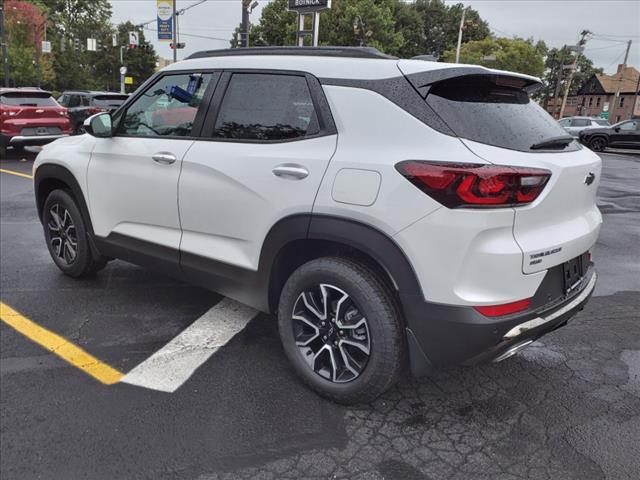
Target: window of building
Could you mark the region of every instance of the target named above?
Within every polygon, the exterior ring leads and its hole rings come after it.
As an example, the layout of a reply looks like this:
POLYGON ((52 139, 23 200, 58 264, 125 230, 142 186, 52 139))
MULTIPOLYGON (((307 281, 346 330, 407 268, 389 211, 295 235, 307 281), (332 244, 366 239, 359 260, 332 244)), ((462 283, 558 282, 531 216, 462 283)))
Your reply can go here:
POLYGON ((588 106, 591 107, 592 107, 593 103, 593 97, 590 97, 589 100, 588 106))
POLYGON ((621 96, 619 102, 619 107, 623 107, 624 105, 624 103, 625 97, 621 96))
POLYGON ((596 107, 599 107, 601 103, 601 98, 599 97, 597 97, 596 102, 596 107))

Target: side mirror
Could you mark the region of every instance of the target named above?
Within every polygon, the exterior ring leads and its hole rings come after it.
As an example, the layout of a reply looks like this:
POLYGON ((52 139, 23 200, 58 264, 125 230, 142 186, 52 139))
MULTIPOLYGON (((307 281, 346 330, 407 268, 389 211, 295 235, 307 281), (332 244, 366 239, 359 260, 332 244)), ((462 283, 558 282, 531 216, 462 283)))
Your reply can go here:
POLYGON ((620 127, 615 127, 614 130, 615 132, 619 132, 620 131, 620 127))
POLYGON ((112 137, 112 123, 111 114, 104 112, 102 112, 87 118, 84 122, 83 125, 86 132, 95 137, 104 138, 112 137))

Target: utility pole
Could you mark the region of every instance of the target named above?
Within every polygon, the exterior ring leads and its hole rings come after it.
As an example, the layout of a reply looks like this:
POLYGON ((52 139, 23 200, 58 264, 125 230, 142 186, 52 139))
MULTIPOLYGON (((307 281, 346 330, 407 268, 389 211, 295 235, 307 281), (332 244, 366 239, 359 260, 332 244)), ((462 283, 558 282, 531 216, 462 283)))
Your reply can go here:
POLYGON ((177 63, 177 15, 176 6, 177 0, 173 0, 172 5, 172 29, 173 41, 172 39, 173 45, 173 63, 177 63))
POLYGON ((4 26, 4 5, 3 1, 0 5, 0 32, 2 52, 3 73, 4 81, 4 86, 9 88, 9 69, 7 48, 7 44, 5 31, 4 26))
POLYGON ((464 25, 466 9, 465 7, 462 12, 461 20, 460 22, 458 36, 456 52, 455 63, 459 63, 460 51, 461 47, 462 35, 464 25))
POLYGON ((563 116, 571 84, 577 68, 577 63, 586 43, 588 35, 593 33, 586 29, 581 32, 581 38, 578 44, 576 54, 565 89, 564 95, 558 119, 561 119, 563 116))
POLYGON ((241 47, 249 47, 249 12, 250 8, 251 0, 242 0, 241 4, 242 4, 241 30, 240 34, 241 36, 241 41, 240 43, 241 47))
MULTIPOLYGON (((619 97, 625 69, 627 62, 630 49, 632 44, 632 40, 628 40, 622 67, 620 70, 615 94, 612 107, 610 114, 610 118, 614 120, 615 118, 614 114, 616 109, 616 105, 619 104, 619 97)), ((634 100, 634 106, 635 104, 635 98, 634 100)), ((632 113, 633 116, 633 110, 632 113)))
POLYGON ((558 69, 557 80, 553 100, 554 98, 553 105, 552 116, 558 120, 557 114, 556 116, 557 110, 557 106, 558 108, 557 102, 560 92, 561 82, 563 74, 563 70, 565 54, 566 50, 566 45, 562 47, 560 53, 560 57, 558 65, 558 69))

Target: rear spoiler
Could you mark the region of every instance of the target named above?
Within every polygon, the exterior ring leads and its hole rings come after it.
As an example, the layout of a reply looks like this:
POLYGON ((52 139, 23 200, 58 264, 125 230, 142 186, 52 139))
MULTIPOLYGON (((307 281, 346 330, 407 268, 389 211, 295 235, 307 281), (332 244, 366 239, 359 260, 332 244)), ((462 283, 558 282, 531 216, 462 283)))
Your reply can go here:
POLYGON ((462 66, 447 68, 426 70, 426 71, 411 73, 405 75, 407 79, 423 98, 426 98, 433 84, 450 79, 467 76, 485 76, 496 77, 496 83, 524 90, 530 94, 539 89, 542 85, 540 79, 531 76, 498 70, 493 70, 478 66, 462 66))

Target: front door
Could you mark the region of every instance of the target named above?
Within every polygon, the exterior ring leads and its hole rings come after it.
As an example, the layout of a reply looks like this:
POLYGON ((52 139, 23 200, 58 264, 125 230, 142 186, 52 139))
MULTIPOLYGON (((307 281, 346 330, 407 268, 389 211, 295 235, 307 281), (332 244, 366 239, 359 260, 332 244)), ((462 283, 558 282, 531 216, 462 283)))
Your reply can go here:
POLYGON ((199 111, 201 99, 214 74, 191 74, 187 73, 162 76, 135 99, 115 122, 115 135, 111 138, 97 138, 88 169, 89 207, 96 237, 101 241, 129 252, 131 256, 118 251, 119 255, 136 263, 147 264, 141 256, 148 256, 178 270, 179 248, 181 233, 177 199, 178 180, 183 158, 193 144, 194 126, 202 115, 199 111))

